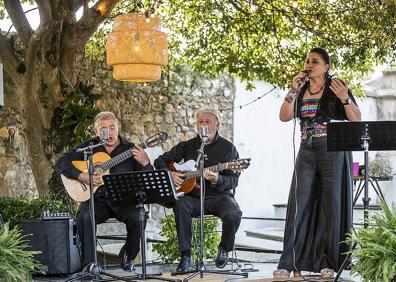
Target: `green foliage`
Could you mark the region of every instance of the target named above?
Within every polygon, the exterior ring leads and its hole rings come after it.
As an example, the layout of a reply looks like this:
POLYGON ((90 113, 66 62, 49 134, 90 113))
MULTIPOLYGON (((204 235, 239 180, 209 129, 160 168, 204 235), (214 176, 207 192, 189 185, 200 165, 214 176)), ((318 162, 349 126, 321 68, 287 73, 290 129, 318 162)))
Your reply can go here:
POLYGON ((60 201, 55 201, 51 199, 45 199, 41 198, 30 200, 23 198, 14 198, 6 196, 2 196, 0 199, 0 210, 3 218, 5 222, 9 222, 10 228, 14 228, 17 225, 22 221, 40 217, 43 211, 47 210, 53 212, 66 212, 65 208, 60 201))
MULTIPOLYGON (((76 90, 72 92, 59 108, 56 109, 54 115, 51 128, 49 131, 50 140, 54 153, 58 154, 92 137, 92 126, 94 118, 100 111, 95 102, 104 96, 102 94, 98 94, 93 91, 94 86, 87 83, 79 82, 77 85, 76 90)), ((49 182, 50 198, 59 199, 70 213, 75 214, 77 209, 76 204, 68 195, 65 190, 61 181, 59 172, 54 171, 49 182)))
POLYGON ((61 152, 66 148, 76 145, 86 140, 92 136, 92 125, 94 117, 101 111, 96 106, 96 101, 103 97, 103 94, 98 94, 93 91, 94 86, 87 83, 79 82, 75 90, 69 94, 67 99, 63 102, 61 106, 55 110, 54 117, 52 121, 52 125, 49 131, 51 142, 54 148, 54 153, 57 154, 61 152))
MULTIPOLYGON (((163 261, 167 263, 172 263, 176 261, 180 258, 180 253, 178 247, 178 243, 175 224, 175 220, 174 213, 161 219, 162 229, 160 235, 167 238, 166 241, 159 243, 155 243, 153 246, 153 250, 157 252, 160 256, 163 261)), ((212 259, 216 256, 220 239, 220 234, 216 231, 218 223, 218 218, 211 218, 204 220, 204 259, 207 258, 212 259)), ((197 259, 199 255, 199 231, 200 225, 198 220, 193 220, 192 256, 197 259)))
POLYGON ((31 273, 39 269, 39 262, 33 259, 33 255, 39 253, 37 252, 27 250, 24 238, 22 235, 20 230, 16 227, 10 229, 7 222, 0 230, 0 281, 13 281, 17 282, 22 281, 32 281, 31 273))
POLYGON ((389 281, 396 277, 396 207, 395 205, 390 209, 385 202, 381 202, 382 211, 374 216, 373 217, 369 228, 362 228, 354 232, 349 239, 348 242, 357 243, 357 247, 352 254, 355 259, 350 272, 359 274, 364 281, 389 281))
POLYGON ((195 0, 169 0, 160 7, 172 43, 172 55, 178 54, 181 62, 191 64, 195 69, 215 75, 222 72, 227 72, 246 81, 260 79, 281 87, 287 84, 291 76, 303 67, 306 54, 310 48, 319 46, 327 49, 330 53, 334 68, 355 79, 351 83, 356 83, 364 74, 372 70, 374 65, 384 63, 387 58, 395 59, 395 43, 396 33, 394 28, 396 11, 395 5, 389 1, 359 0, 330 0, 317 2, 316 0, 280 1, 256 0, 256 10, 252 10, 251 1, 233 1, 223 0, 217 1, 195 0), (292 6, 293 2, 298 2, 298 7, 292 6))
MULTIPOLYGON (((169 46, 169 67, 179 64, 190 64, 194 69, 214 76, 226 72, 247 82, 249 87, 253 86, 253 80, 262 80, 278 86, 283 87, 289 83, 292 75, 302 69, 307 52, 313 47, 323 47, 330 52, 334 69, 344 80, 348 81, 357 95, 363 95, 359 83, 365 74, 372 71, 374 66, 395 61, 396 41, 396 8, 395 1, 387 0, 325 0, 321 1, 311 0, 286 1, 282 0, 258 0, 254 1, 224 0, 213 1, 203 0, 179 0, 159 1, 155 7, 149 6, 151 1, 130 1, 124 1, 115 8, 112 15, 134 11, 138 2, 143 8, 150 11, 154 8, 156 13, 162 20, 168 34, 169 46), (296 8, 292 3, 299 3, 296 8)), ((88 55, 97 54, 104 58, 104 37, 112 26, 106 25, 106 32, 98 31, 87 49, 88 55)))

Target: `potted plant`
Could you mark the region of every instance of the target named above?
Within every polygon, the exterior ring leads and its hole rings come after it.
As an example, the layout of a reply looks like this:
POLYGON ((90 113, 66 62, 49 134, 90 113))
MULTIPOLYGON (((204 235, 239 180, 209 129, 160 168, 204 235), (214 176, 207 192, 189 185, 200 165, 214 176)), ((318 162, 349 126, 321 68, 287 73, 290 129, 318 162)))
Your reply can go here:
MULTIPOLYGON (((166 241, 161 242, 153 244, 153 250, 157 252, 160 256, 163 261, 167 263, 172 263, 178 259, 180 255, 178 247, 178 243, 176 231, 175 220, 174 213, 161 219, 162 229, 160 235, 166 238, 166 241)), ((218 223, 217 218, 213 219, 204 220, 204 252, 203 257, 211 259, 216 256, 220 239, 220 234, 216 230, 218 223)), ((192 254, 194 258, 198 258, 199 252, 199 221, 194 221, 192 227, 193 231, 192 254)))
POLYGON ((375 159, 369 162, 368 172, 369 170, 369 176, 371 177, 386 178, 390 178, 392 173, 392 169, 390 160, 382 153, 377 153, 375 159))
POLYGON ((383 200, 380 204, 382 210, 373 216, 370 220, 369 228, 362 228, 355 230, 348 240, 349 243, 356 243, 357 247, 352 251, 352 255, 354 258, 351 269, 351 274, 357 274, 361 277, 363 281, 390 281, 396 279, 396 206, 394 205, 390 209, 383 200))
POLYGON ((33 272, 38 271, 39 267, 39 263, 33 257, 37 252, 28 250, 21 232, 17 226, 11 229, 9 227, 9 223, 5 223, 0 229, 0 281, 31 281, 33 272))

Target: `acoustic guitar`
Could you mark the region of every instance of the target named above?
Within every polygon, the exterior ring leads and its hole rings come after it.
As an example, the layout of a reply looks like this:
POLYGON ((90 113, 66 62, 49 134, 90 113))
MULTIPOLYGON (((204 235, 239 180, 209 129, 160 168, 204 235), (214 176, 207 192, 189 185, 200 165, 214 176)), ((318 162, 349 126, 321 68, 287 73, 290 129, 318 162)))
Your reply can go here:
MULTIPOLYGON (((94 173, 101 176, 109 173, 110 168, 111 168, 133 156, 132 148, 112 158, 108 154, 104 152, 99 152, 95 153, 92 157, 94 166, 94 173)), ((63 175, 61 175, 62 182, 67 192, 72 199, 79 202, 83 202, 89 199, 90 197, 89 185, 88 185, 77 180, 68 178, 63 175)), ((138 145, 144 149, 149 147, 153 147, 165 141, 168 135, 164 132, 160 132, 155 135, 150 137, 145 141, 139 144, 138 145)), ((82 160, 76 160, 71 162, 74 167, 83 172, 88 172, 88 161, 82 160)), ((101 184, 94 187, 94 193, 99 186, 103 184, 103 181, 101 184)))
MULTIPOLYGON (((201 172, 196 170, 195 164, 195 160, 190 160, 180 165, 172 161, 168 162, 168 167, 171 171, 185 173, 184 180, 181 186, 177 188, 177 193, 183 192, 186 194, 190 193, 195 194, 199 192, 199 188, 197 184, 197 178, 201 178, 201 172)), ((241 171, 249 167, 251 158, 247 158, 245 159, 239 159, 231 161, 224 163, 220 163, 216 165, 205 168, 213 172, 219 172, 224 170, 241 171)))

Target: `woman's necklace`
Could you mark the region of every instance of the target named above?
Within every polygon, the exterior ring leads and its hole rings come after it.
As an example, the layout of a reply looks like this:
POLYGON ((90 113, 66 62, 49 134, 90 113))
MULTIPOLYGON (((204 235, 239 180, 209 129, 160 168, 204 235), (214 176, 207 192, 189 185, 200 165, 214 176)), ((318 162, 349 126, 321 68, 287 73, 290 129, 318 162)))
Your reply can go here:
POLYGON ((325 83, 319 88, 320 89, 315 92, 311 92, 310 87, 308 87, 308 91, 311 96, 312 94, 312 96, 317 94, 324 89, 325 83))

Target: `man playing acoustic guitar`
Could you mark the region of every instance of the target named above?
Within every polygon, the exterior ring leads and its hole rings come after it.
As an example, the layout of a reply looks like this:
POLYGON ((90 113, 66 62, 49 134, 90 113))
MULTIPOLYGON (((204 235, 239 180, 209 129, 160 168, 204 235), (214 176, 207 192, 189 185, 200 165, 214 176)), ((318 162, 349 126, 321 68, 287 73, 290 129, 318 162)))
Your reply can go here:
MULTIPOLYGON (((103 130, 108 130, 109 135, 105 144, 93 149, 93 156, 106 154, 113 158, 123 153, 130 153, 131 157, 122 159, 122 161, 110 169, 110 173, 119 173, 154 169, 146 153, 140 146, 136 146, 119 135, 119 121, 112 112, 101 112, 94 118, 94 127, 96 138, 80 144, 77 148, 82 148, 91 144, 89 143, 98 144, 101 140, 103 130)), ((133 261, 139 252, 140 248, 140 229, 138 211, 135 206, 123 207, 115 207, 111 206, 110 199, 102 185, 102 177, 95 171, 93 179, 95 186, 99 186, 94 195, 95 220, 97 224, 105 222, 108 218, 113 217, 126 224, 127 235, 126 241, 120 252, 121 264, 122 268, 126 271, 132 271, 134 267, 133 261)), ((94 261, 92 233, 91 223, 89 211, 89 201, 84 201, 79 207, 77 218, 77 222, 78 234, 81 242, 84 266, 94 261)), ((77 180, 84 184, 89 184, 89 176, 87 171, 82 171, 76 168, 72 163, 78 160, 84 160, 84 156, 83 152, 77 152, 75 148, 63 154, 56 162, 54 166, 57 171, 67 178, 77 180)))
MULTIPOLYGON (((228 263, 228 252, 232 250, 234 245, 235 235, 240 224, 242 213, 233 195, 233 190, 237 187, 238 183, 239 173, 226 169, 219 172, 215 172, 207 167, 238 159, 238 152, 232 143, 219 135, 218 131, 220 124, 219 115, 214 109, 204 108, 197 111, 196 116, 196 123, 199 133, 206 124, 208 131, 208 136, 204 150, 206 156, 204 164, 206 168, 204 172, 205 184, 206 190, 204 199, 204 213, 214 215, 218 217, 222 220, 222 235, 216 260, 216 267, 223 268, 228 263)), ((192 217, 198 217, 200 214, 200 197, 193 193, 189 193, 179 199, 174 206, 174 211, 179 244, 179 250, 181 253, 181 259, 177 268, 176 272, 182 272, 190 270, 193 265, 191 255, 191 233, 192 217)), ((201 138, 198 134, 197 136, 187 141, 180 142, 169 151, 158 157, 154 162, 155 168, 163 168, 168 167, 172 163, 186 162, 197 159, 199 149, 201 145, 201 138)), ((172 172, 173 183, 177 186, 183 186, 185 179, 186 173, 176 171, 172 172)))

